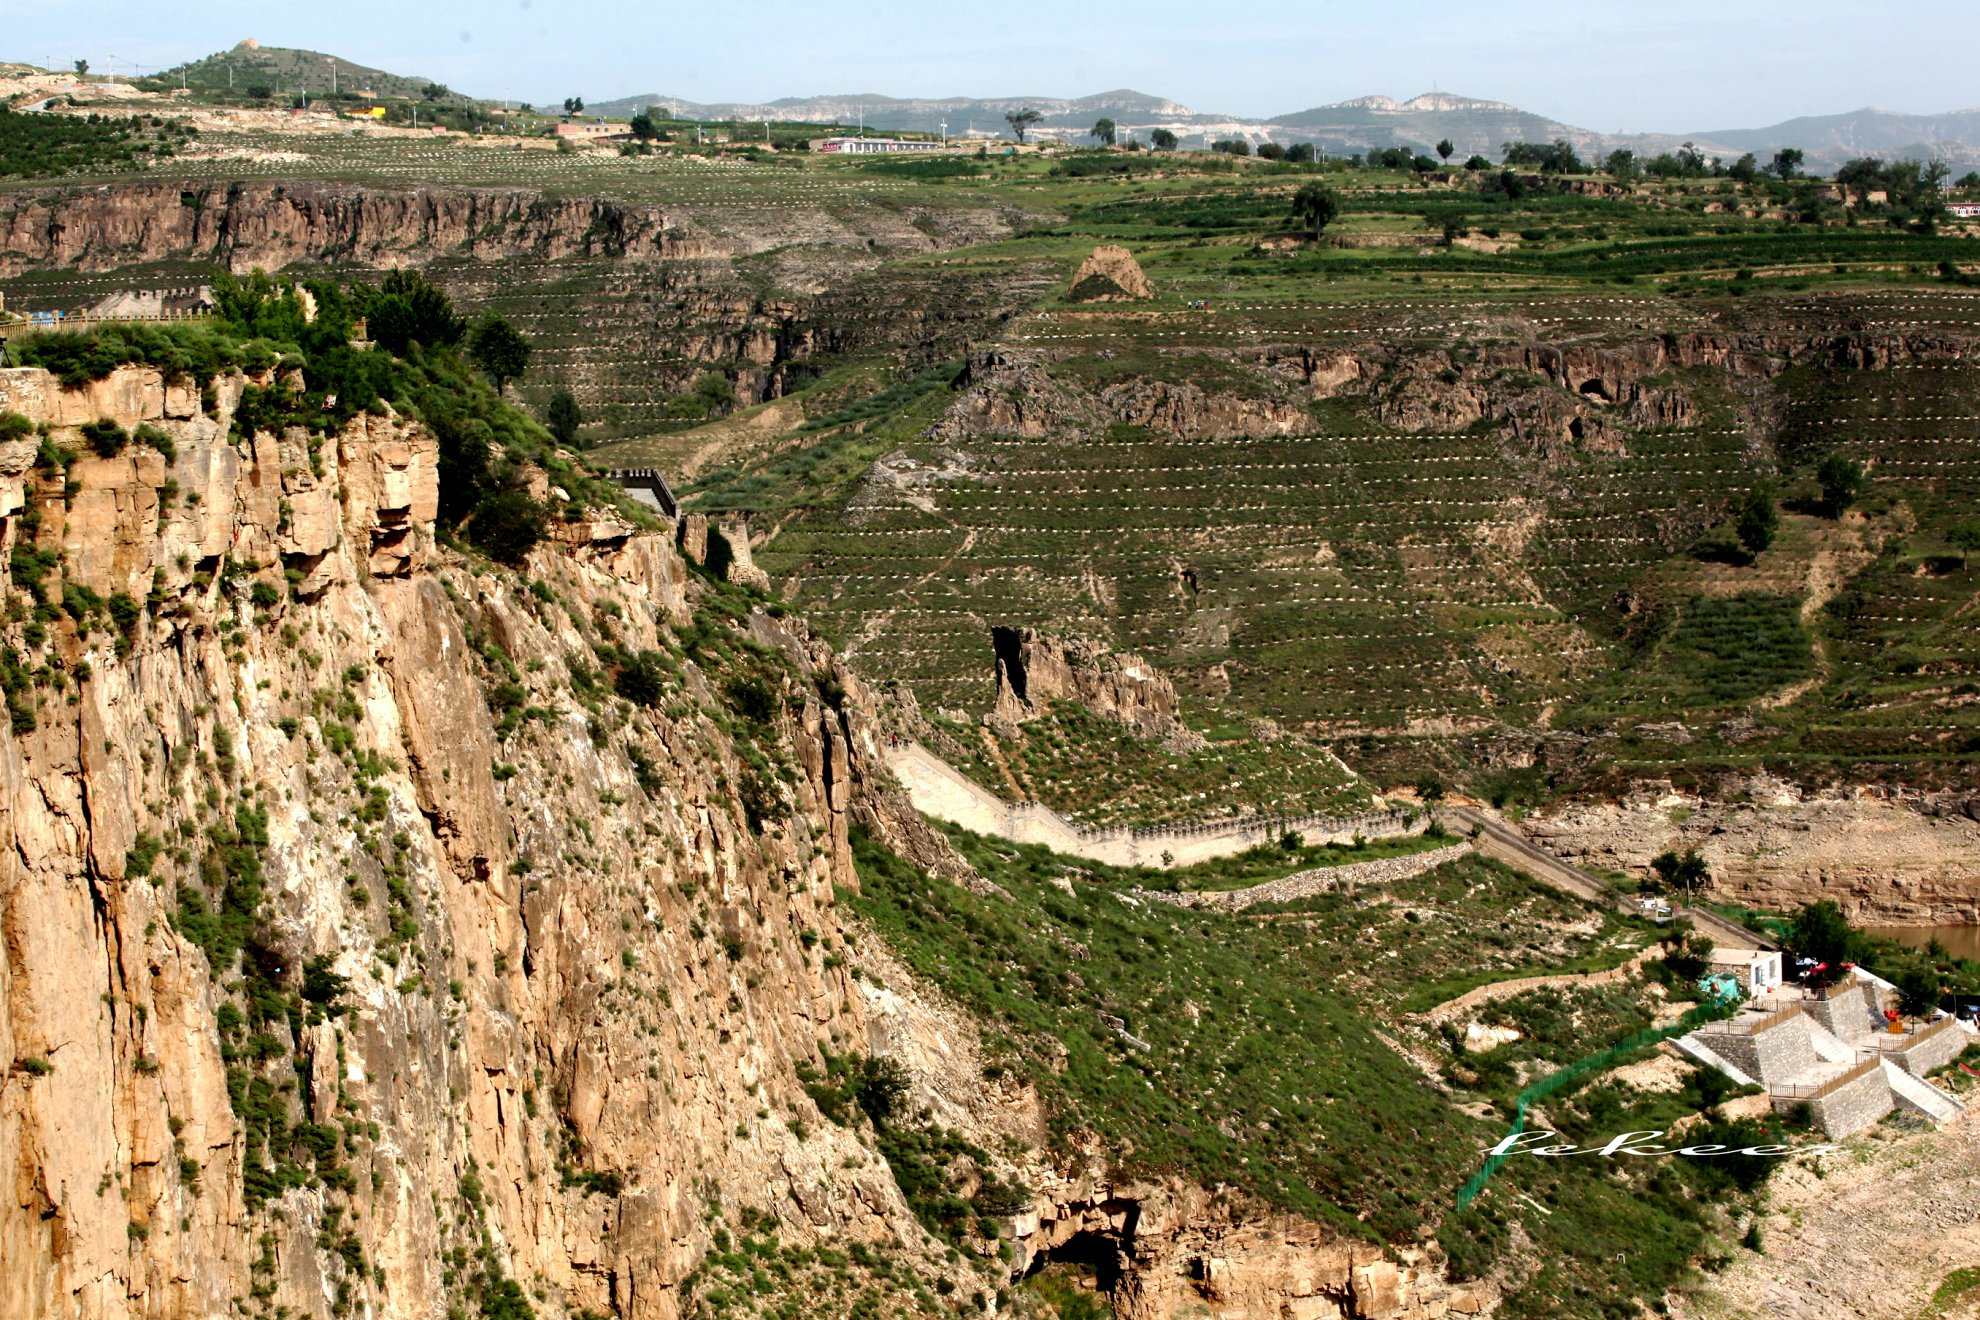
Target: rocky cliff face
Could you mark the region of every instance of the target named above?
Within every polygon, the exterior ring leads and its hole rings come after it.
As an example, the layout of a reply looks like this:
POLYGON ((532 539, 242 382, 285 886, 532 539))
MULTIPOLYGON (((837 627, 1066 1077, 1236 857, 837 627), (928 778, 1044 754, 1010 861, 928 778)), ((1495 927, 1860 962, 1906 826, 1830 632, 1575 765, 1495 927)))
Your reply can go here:
MULTIPOLYGON (((1058 1177, 1029 1144, 1044 1128, 1034 1097, 984 1086, 971 1023, 922 995, 834 905, 835 886, 851 886, 849 819, 946 875, 961 862, 875 784, 870 698, 820 643, 689 570, 669 539, 607 520, 567 528, 517 575, 468 562, 435 543, 436 445, 422 425, 382 409, 334 434, 237 435, 238 375, 202 391, 130 367, 83 391, 62 391, 41 371, 0 371, 0 407, 47 428, 0 445, 0 505, 15 569, 0 668, 11 718, 0 751, 0 1316, 435 1315, 451 1312, 664 1318, 692 1312, 692 1272, 738 1217, 791 1243, 885 1244, 923 1280, 951 1279, 965 1297, 1101 1225, 1089 1181, 1058 1177), (823 1048, 903 1058, 923 1099, 967 1131, 1011 1134, 1038 1195, 1014 1267, 957 1262, 922 1231, 868 1137, 823 1120, 799 1073, 823 1048), (634 657, 649 686, 624 701, 600 676, 600 656, 634 657), (102 420, 142 429, 120 453, 90 453, 79 427, 102 420)), ((1259 1232, 1198 1191, 1169 1187, 1100 1198, 1155 1207, 1115 1236, 1124 1313, 1153 1319, 1241 1295, 1250 1314, 1437 1314, 1438 1286, 1307 1225, 1299 1237, 1259 1232)), ((903 1287, 888 1314, 924 1309, 903 1287)))
POLYGON ((157 260, 211 260, 242 272, 257 267, 273 270, 298 261, 335 261, 375 267, 420 263, 442 254, 489 261, 506 257, 666 259, 737 256, 799 243, 919 250, 979 240, 1007 229, 1007 219, 991 211, 814 207, 754 208, 747 225, 736 225, 733 208, 668 208, 506 189, 356 187, 331 182, 203 183, 146 182, 18 195, 0 210, 0 276, 49 265, 94 271, 157 260))
POLYGON ((812 947, 845 939, 830 911, 831 885, 852 882, 844 844, 861 728, 819 696, 829 657, 760 614, 712 624, 735 645, 783 656, 773 722, 750 732, 770 770, 756 781, 701 670, 681 668, 664 711, 582 698, 598 628, 643 651, 694 617, 686 571, 667 540, 645 535, 542 551, 528 580, 484 574, 433 550, 434 445, 421 426, 384 414, 333 437, 228 437, 240 380, 221 380, 209 399, 128 369, 82 394, 62 393, 40 372, 5 372, 0 407, 52 423, 54 442, 85 416, 152 425, 161 445, 37 471, 33 436, 0 453, 11 545, 50 551, 49 595, 144 602, 139 611, 47 620, 9 663, 15 723, 0 760, 5 838, 0 1111, 0 1253, 8 1261, 0 1314, 208 1314, 252 1302, 308 1313, 436 1314, 480 1284, 447 1253, 481 1251, 554 1310, 665 1316, 710 1237, 706 1209, 726 1193, 810 1234, 919 1240, 885 1171, 845 1172, 860 1148, 842 1128, 793 1129, 807 1102, 792 1073, 821 1040, 855 1040, 862 1019, 844 971, 812 947))
POLYGON ((396 265, 442 253, 484 257, 517 256, 693 257, 705 253, 704 241, 683 231, 664 212, 595 199, 551 198, 519 191, 361 188, 317 183, 223 184, 210 182, 186 187, 147 183, 17 198, 0 216, 0 272, 12 273, 46 264, 93 270, 168 258, 210 260, 239 269, 275 269, 299 260, 338 260, 370 265, 396 265))
POLYGON ((1052 374, 1049 367, 1063 355, 1001 348, 974 353, 958 386, 959 396, 935 431, 945 438, 960 440, 987 433, 1037 438, 1073 439, 1119 422, 1181 437, 1214 439, 1263 434, 1292 434, 1311 419, 1303 404, 1288 397, 1240 396, 1203 387, 1195 382, 1137 377, 1090 390, 1052 374))
POLYGON ((1852 920, 1864 924, 1980 924, 1980 901, 1971 879, 1980 867, 1980 802, 1968 794, 1869 789, 1806 790, 1762 774, 1754 779, 1742 801, 1716 801, 1650 784, 1616 802, 1574 805, 1522 821, 1523 828, 1550 849, 1586 865, 1647 873, 1650 859, 1667 849, 1699 851, 1711 868, 1713 896, 1768 910, 1788 911, 1822 899, 1836 900, 1852 920))
MULTIPOLYGON (((1625 454, 1627 427, 1695 425, 1699 405, 1673 375, 1694 368, 1718 368, 1737 382, 1763 382, 1798 364, 1863 370, 1961 360, 1972 352, 1966 339, 1942 334, 1823 334, 1790 329, 1699 332, 1627 338, 1608 343, 1552 343, 1537 336, 1538 326, 1508 320, 1475 354, 1375 343, 1333 349, 1276 345, 1177 354, 1174 374, 1166 379, 1137 375, 1089 389, 1060 366, 1075 353, 1065 350, 996 348, 974 354, 939 434, 955 441, 986 433, 1066 439, 1120 422, 1191 440, 1298 433, 1315 423, 1306 406, 1316 399, 1364 401, 1376 421, 1408 433, 1462 431, 1484 422, 1505 427, 1511 451, 1554 463, 1575 452, 1625 454), (1214 369, 1193 374, 1189 356, 1214 369)), ((1067 334, 1076 334, 1085 313, 1052 313, 1067 334)))
POLYGON ((1178 696, 1170 679, 1138 655, 1113 653, 1107 646, 1089 639, 1054 639, 1029 628, 996 627, 991 631, 996 660, 996 699, 992 719, 1010 725, 1026 722, 1058 700, 1076 701, 1098 716, 1130 727, 1143 737, 1162 740, 1176 750, 1200 750, 1204 741, 1180 720, 1178 696))

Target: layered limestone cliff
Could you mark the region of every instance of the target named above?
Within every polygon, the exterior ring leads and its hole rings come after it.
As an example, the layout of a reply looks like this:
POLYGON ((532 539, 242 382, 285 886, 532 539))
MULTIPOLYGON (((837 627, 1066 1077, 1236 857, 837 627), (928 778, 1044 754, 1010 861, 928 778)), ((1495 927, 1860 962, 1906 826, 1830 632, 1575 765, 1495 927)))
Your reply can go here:
POLYGON ((732 641, 783 655, 772 722, 753 733, 772 772, 756 781, 700 668, 682 667, 662 711, 583 700, 598 629, 641 652, 693 618, 687 571, 663 535, 540 550, 529 580, 483 572, 432 549, 436 447, 423 428, 385 412, 331 437, 230 437, 234 377, 202 395, 128 368, 85 392, 63 393, 38 371, 3 374, 0 408, 52 423, 56 444, 83 418, 150 424, 167 442, 49 470, 29 436, 0 453, 10 545, 50 552, 49 596, 144 601, 138 614, 51 619, 11 664, 34 673, 4 747, 0 1056, 12 1063, 0 1091, 1 1315, 212 1315, 263 1302, 302 1313, 440 1314, 471 1285, 447 1253, 481 1250, 552 1309, 664 1317, 711 1236, 705 1210, 726 1194, 811 1234, 919 1242, 897 1190, 845 1129, 791 1124, 808 1106, 793 1071, 823 1041, 857 1038, 859 1004, 813 944, 840 940, 830 888, 852 882, 844 842, 860 729, 819 695, 830 657, 762 615, 710 623, 732 641))
POLYGON ((1980 871, 1980 801, 1967 794, 1851 789, 1809 790, 1761 774, 1740 801, 1718 801, 1673 791, 1669 785, 1647 786, 1617 802, 1574 805, 1522 820, 1522 828, 1545 847, 1583 865, 1648 874, 1650 859, 1667 850, 1697 850, 1712 870, 1712 896, 1768 910, 1788 911, 1822 899, 1835 900, 1856 923, 1904 925, 1980 924, 1980 901, 1971 878, 1980 871))
MULTIPOLYGON (((1060 367, 1077 351, 1002 347, 975 353, 937 434, 956 441, 983 434, 1069 439, 1118 422, 1197 441, 1300 432, 1314 425, 1307 405, 1321 399, 1355 399, 1383 424, 1408 433, 1462 431, 1485 422, 1506 428, 1509 456, 1528 454, 1553 463, 1574 452, 1623 455, 1628 428, 1695 425, 1701 409, 1680 374, 1702 368, 1723 372, 1736 383, 1765 383, 1795 365, 1868 370, 1963 360, 1972 344, 1958 335, 1917 333, 1819 333, 1793 327, 1696 331, 1595 342, 1550 342, 1538 325, 1508 317, 1492 324, 1465 350, 1398 346, 1371 332, 1368 342, 1332 348, 1270 344, 1235 349, 1167 350, 1168 371, 1089 380, 1094 362, 1071 374, 1060 367)), ((1076 338, 1087 312, 1052 312, 1054 328, 1076 338)))
POLYGON ((942 212, 819 205, 750 209, 747 225, 737 225, 733 207, 663 207, 513 189, 355 187, 333 182, 143 182, 18 194, 0 207, 0 276, 51 265, 92 271, 167 259, 214 261, 242 272, 257 267, 274 270, 298 261, 334 261, 369 266, 416 264, 444 255, 487 261, 510 257, 664 259, 731 257, 799 243, 920 250, 980 240, 1007 231, 1007 219, 982 207, 942 212))
MULTIPOLYGON (((1122 1315, 1436 1315, 1446 1306, 1434 1274, 1302 1224, 1262 1227, 1192 1187, 1114 1188, 1055 1172, 1037 1151, 1036 1096, 984 1085, 971 1022, 924 995, 834 903, 851 886, 850 820, 944 876, 968 869, 875 782, 877 724, 867 692, 803 627, 690 570, 669 537, 607 519, 565 526, 518 572, 493 569, 436 544, 437 444, 421 424, 383 407, 330 434, 238 435, 233 406, 250 379, 223 376, 204 389, 132 367, 78 392, 35 370, 0 371, 0 406, 45 428, 0 444, 0 509, 15 570, 0 666, 10 717, 0 752, 0 1317, 515 1314, 680 1316, 703 1258, 740 1216, 792 1243, 874 1243, 962 1300, 1038 1263, 1111 1241, 1122 1315), (1017 1175, 1038 1187, 1013 1263, 960 1261, 925 1234, 863 1129, 826 1122, 800 1074, 825 1049, 903 1059, 925 1104, 982 1139, 1011 1134, 1017 1175), (80 428, 103 420, 139 430, 118 453, 96 454, 80 428)), ((922 1306, 900 1290, 889 1314, 922 1306)))
POLYGON ((1138 655, 1115 653, 1102 644, 1088 639, 1048 637, 1031 628, 993 627, 997 696, 991 719, 1008 726, 1023 723, 1048 710, 1052 701, 1073 700, 1102 718, 1126 725, 1142 737, 1161 740, 1176 751, 1200 750, 1205 741, 1180 720, 1178 696, 1170 679, 1138 655))

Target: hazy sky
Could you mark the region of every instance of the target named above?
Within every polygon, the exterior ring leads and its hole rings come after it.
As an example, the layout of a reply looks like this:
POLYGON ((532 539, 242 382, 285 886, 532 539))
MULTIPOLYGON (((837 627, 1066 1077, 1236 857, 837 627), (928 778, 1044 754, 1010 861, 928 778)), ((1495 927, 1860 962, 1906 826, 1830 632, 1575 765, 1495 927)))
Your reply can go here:
POLYGON ((788 0, 719 0, 690 5, 643 0, 0 0, 0 58, 90 60, 93 71, 153 70, 254 37, 266 44, 318 49, 395 72, 430 77, 472 94, 547 103, 657 92, 708 102, 856 91, 905 96, 1079 95, 1127 86, 1205 110, 1263 117, 1375 92, 1404 97, 1433 88, 1499 100, 1598 131, 1687 131, 1763 126, 1785 118, 1865 107, 1927 112, 1980 106, 1980 7, 1971 0, 1653 0, 1416 0, 1409 4, 1327 1, 1243 7, 1164 0, 1119 4, 1013 0, 958 6, 899 0, 793 3, 788 0))

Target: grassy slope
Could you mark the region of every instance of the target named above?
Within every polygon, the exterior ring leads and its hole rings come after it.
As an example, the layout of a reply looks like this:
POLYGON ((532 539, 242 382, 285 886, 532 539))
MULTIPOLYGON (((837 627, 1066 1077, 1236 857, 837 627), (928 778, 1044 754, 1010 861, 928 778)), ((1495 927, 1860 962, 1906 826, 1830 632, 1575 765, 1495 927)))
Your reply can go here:
MULTIPOLYGON (((1413 1027, 1400 1011, 1441 992, 1452 976, 1506 975, 1613 961, 1638 939, 1578 903, 1492 862, 1467 858, 1385 893, 1329 898, 1261 918, 1237 918, 1121 903, 1119 872, 957 832, 954 841, 1010 898, 982 898, 926 877, 861 836, 854 840, 863 893, 847 899, 918 977, 939 987, 984 1019, 994 1068, 1024 1070, 1046 1098, 1055 1142, 1083 1148, 1096 1144, 1127 1171, 1175 1172, 1320 1218, 1347 1233, 1407 1242, 1429 1225, 1460 1282, 1509 1268, 1507 1315, 1628 1315, 1636 1298, 1655 1298, 1716 1252, 1737 1190, 1725 1172, 1698 1161, 1512 1161, 1468 1213, 1453 1215, 1454 1191, 1505 1127, 1462 1109, 1483 1100, 1505 1112, 1523 1083, 1646 1025, 1658 1000, 1635 981, 1562 995, 1530 991, 1491 1010, 1526 1037, 1488 1060, 1413 1027), (1384 1040, 1398 1039, 1442 1069, 1434 1082, 1384 1040), (1506 1257, 1516 1231, 1539 1249, 1506 1257)), ((1720 1096, 1710 1085, 1647 1094, 1599 1076, 1549 1101, 1541 1119, 1573 1140, 1667 1126, 1720 1096)))

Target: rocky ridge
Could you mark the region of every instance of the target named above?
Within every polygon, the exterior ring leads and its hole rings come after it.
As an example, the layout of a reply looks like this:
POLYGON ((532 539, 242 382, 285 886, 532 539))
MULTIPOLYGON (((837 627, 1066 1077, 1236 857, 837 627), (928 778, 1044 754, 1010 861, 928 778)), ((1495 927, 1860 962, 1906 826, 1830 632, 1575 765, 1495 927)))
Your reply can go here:
POLYGON ((501 188, 356 186, 332 182, 143 182, 16 193, 0 207, 0 276, 48 266, 90 271, 163 260, 213 261, 241 272, 258 267, 273 270, 298 262, 332 261, 377 267, 418 264, 446 254, 483 262, 515 257, 620 259, 643 262, 742 256, 801 242, 848 248, 923 251, 1003 233, 1008 221, 995 211, 861 208, 844 215, 827 206, 750 209, 747 225, 738 223, 731 207, 659 206, 501 188))
POLYGON ((1926 793, 1868 788, 1805 789, 1764 774, 1755 776, 1739 801, 1721 800, 1646 784, 1617 802, 1568 805, 1522 819, 1521 828, 1544 847, 1579 865, 1646 873, 1650 859, 1665 850, 1697 850, 1712 870, 1712 897, 1773 911, 1791 911, 1806 903, 1832 898, 1857 923, 1903 925, 1980 924, 1980 903, 1970 879, 1980 867, 1980 800, 1961 792, 1926 793))
MULTIPOLYGON (((15 614, 5 669, 12 730, 0 738, 0 989, 0 1186, 0 1315, 438 1314, 461 1302, 526 1295, 541 1315, 679 1316, 720 1227, 745 1212, 791 1243, 856 1242, 895 1252, 922 1278, 984 1284, 929 1239, 861 1131, 823 1120, 801 1072, 824 1049, 900 1056, 955 1123, 978 1133, 1043 1130, 1024 1091, 950 1079, 931 1059, 970 1055, 974 1027, 889 970, 887 1001, 850 969, 886 965, 878 940, 844 920, 833 892, 858 886, 848 844, 853 820, 916 863, 958 878, 968 868, 890 793, 878 772, 875 700, 806 629, 691 571, 670 537, 605 518, 568 526, 514 575, 463 559, 434 540, 438 446, 423 425, 383 407, 333 434, 239 435, 233 411, 243 388, 280 379, 222 376, 206 391, 128 367, 77 392, 32 369, 0 372, 0 406, 47 428, 0 446, 6 547, 58 609, 15 614), (613 700, 589 658, 602 647, 657 659, 655 704, 613 700), (116 454, 92 453, 80 427, 99 420, 145 429, 116 454), (737 684, 761 684, 773 700, 736 705, 737 684)), ((1213 1302, 1236 1314, 1440 1315, 1449 1304, 1429 1257, 1395 1262, 1311 1225, 1283 1225, 1184 1185, 1130 1185, 1055 1169, 1033 1150, 1016 1158, 1037 1192, 1013 1229, 1024 1263, 1098 1242, 1121 1261, 1121 1313, 1154 1320, 1213 1302)))
POLYGON ((1181 722, 1179 699, 1171 681, 1141 656, 1113 652, 1107 645, 1088 639, 1048 637, 1031 628, 992 628, 996 660, 997 696, 991 719, 1010 726, 1027 722, 1048 709, 1054 700, 1072 700, 1102 718, 1130 727, 1141 737, 1157 740, 1178 753, 1202 749, 1205 740, 1181 722))

